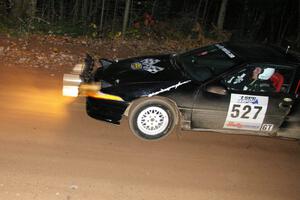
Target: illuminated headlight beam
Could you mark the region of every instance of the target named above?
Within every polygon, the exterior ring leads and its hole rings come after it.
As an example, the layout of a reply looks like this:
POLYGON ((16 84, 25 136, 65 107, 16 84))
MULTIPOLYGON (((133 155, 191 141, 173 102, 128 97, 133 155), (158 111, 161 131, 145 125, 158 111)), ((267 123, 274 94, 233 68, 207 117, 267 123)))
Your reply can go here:
POLYGON ((80 75, 68 74, 64 74, 63 79, 63 96, 77 97, 78 95, 79 90, 79 86, 81 83, 82 82, 79 76, 80 75))
POLYGON ((78 86, 63 86, 63 96, 76 97, 78 96, 78 86))

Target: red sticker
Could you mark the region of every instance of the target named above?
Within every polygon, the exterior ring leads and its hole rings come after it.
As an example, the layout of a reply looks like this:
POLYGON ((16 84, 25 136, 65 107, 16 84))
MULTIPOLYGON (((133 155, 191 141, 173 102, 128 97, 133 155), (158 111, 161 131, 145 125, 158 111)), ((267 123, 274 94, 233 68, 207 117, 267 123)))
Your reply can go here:
POLYGON ((202 56, 209 54, 207 53, 209 52, 205 51, 200 53, 197 55, 202 56))

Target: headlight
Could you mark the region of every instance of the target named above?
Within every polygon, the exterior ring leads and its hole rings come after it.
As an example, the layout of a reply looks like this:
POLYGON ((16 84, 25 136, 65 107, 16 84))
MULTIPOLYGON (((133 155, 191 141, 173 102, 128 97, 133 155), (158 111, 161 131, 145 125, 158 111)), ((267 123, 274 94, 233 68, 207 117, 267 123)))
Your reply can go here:
POLYGON ((74 97, 78 96, 78 90, 80 83, 81 85, 81 80, 79 76, 80 75, 72 74, 64 74, 63 79, 63 96, 69 96, 74 97))
POLYGON ((76 97, 78 96, 78 86, 63 86, 63 96, 76 97))

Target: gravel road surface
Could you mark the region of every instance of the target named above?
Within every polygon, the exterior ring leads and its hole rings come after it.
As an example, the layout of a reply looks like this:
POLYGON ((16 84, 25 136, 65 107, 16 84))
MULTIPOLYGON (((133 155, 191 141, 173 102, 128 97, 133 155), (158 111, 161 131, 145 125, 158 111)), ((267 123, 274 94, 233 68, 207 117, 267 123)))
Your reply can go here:
POLYGON ((119 127, 89 118, 85 112, 84 99, 65 98, 61 96, 62 74, 34 68, 29 69, 13 66, 8 67, 1 65, 0 70, 0 112, 0 199, 7 200, 21 199, 26 200, 97 200, 101 199, 106 200, 200 200, 257 200, 261 199, 268 200, 300 200, 300 146, 298 141, 293 141, 251 136, 229 135, 214 133, 182 131, 178 130, 166 139, 156 142, 149 142, 141 141, 131 134, 126 119, 119 127))

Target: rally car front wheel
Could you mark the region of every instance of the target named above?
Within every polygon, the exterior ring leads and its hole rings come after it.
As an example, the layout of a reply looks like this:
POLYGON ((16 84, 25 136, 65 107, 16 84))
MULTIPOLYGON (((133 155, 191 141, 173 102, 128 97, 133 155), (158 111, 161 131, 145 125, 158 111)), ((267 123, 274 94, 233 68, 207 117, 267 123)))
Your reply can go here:
POLYGON ((151 98, 149 99, 145 99, 134 104, 130 110, 129 117, 129 124, 132 131, 135 135, 143 139, 149 140, 153 140, 160 139, 167 136, 168 134, 172 132, 177 121, 177 114, 175 106, 170 102, 164 99, 156 98, 151 98))

